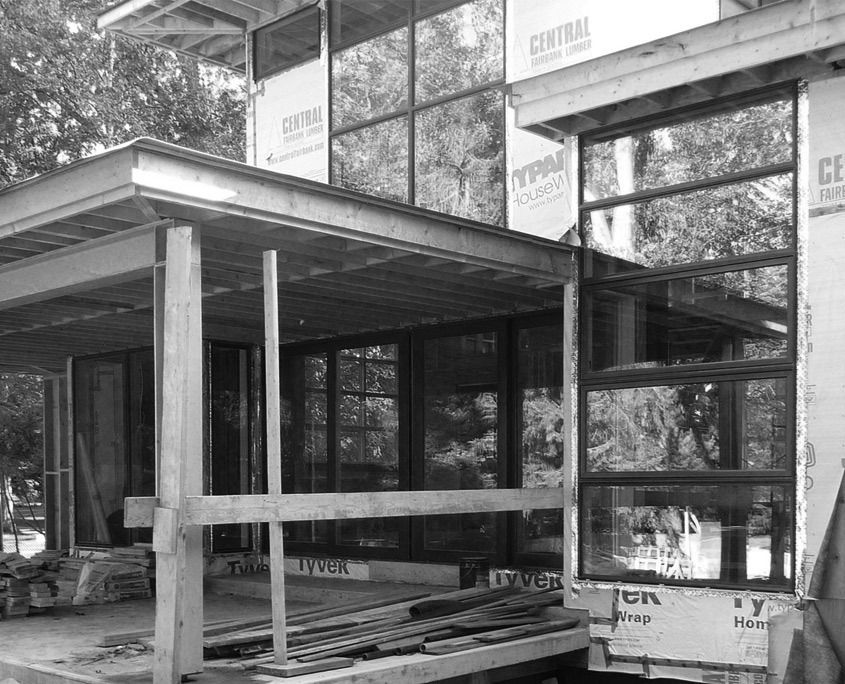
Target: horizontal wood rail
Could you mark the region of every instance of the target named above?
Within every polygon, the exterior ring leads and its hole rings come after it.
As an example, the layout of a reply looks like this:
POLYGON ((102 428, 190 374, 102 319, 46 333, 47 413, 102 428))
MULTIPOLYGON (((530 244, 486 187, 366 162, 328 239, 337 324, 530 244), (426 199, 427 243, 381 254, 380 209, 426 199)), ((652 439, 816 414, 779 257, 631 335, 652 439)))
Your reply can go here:
MULTIPOLYGON (((498 489, 333 493, 206 496, 185 496, 185 525, 198 525, 267 522, 281 522, 467 513, 563 508, 563 488, 543 488, 539 489, 498 489)), ((127 497, 125 501, 125 513, 124 526, 129 527, 153 527, 154 510, 161 505, 157 497, 127 497)))

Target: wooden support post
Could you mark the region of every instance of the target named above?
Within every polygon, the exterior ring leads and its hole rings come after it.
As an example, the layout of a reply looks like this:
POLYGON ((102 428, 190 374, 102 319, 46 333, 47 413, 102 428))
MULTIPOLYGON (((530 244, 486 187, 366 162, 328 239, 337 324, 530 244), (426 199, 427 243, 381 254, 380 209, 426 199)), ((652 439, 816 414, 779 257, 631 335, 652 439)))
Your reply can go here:
POLYGON ((168 231, 163 313, 156 312, 163 320, 163 352, 158 381, 161 388, 161 436, 159 462, 159 510, 154 528, 154 547, 157 553, 157 585, 154 677, 154 684, 178 684, 184 675, 202 671, 202 557, 201 528, 188 529, 184 523, 185 495, 201 492, 202 476, 202 362, 200 264, 199 241, 190 227, 175 227, 168 231))
MULTIPOLYGON (((277 256, 276 251, 265 251, 264 256, 265 375, 266 391, 267 458, 268 489, 270 494, 282 494, 281 446, 281 405, 279 354, 279 326, 277 256)), ((283 522, 269 522, 270 559, 274 660, 277 665, 287 665, 287 645, 284 566, 283 522)))
POLYGON ((577 554, 574 544, 574 533, 577 528, 574 518, 577 511, 577 502, 575 498, 575 469, 577 465, 575 440, 578 433, 577 426, 576 413, 573 409, 573 386, 575 375, 573 368, 575 361, 573 354, 573 336, 575 332, 575 292, 573 284, 569 282, 564 285, 563 318, 563 377, 562 400, 565 418, 564 425, 564 464, 563 551, 563 579, 565 591, 564 603, 568 603, 572 594, 572 579, 576 570, 575 561, 577 554))

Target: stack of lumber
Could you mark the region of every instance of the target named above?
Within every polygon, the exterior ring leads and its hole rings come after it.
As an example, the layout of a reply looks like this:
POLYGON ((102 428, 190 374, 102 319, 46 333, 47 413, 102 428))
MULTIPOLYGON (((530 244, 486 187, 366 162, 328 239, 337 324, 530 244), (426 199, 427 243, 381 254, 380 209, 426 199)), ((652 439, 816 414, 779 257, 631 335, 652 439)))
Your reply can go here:
POLYGON ((24 617, 29 614, 30 606, 29 583, 28 579, 17 579, 11 576, 0 578, 0 582, 3 586, 3 591, 4 601, 2 607, 2 615, 4 619, 8 619, 24 617))
POLYGON ((15 552, 10 553, 0 553, 0 596, 3 600, 0 604, 0 610, 4 619, 24 617, 30 613, 30 579, 40 576, 41 571, 26 558, 15 552))
MULTIPOLYGON (((468 589, 430 597, 413 596, 313 611, 288 617, 287 624, 288 667, 299 673, 350 666, 356 658, 368 660, 395 655, 421 652, 435 656, 572 628, 579 622, 576 618, 554 619, 543 613, 542 608, 562 604, 562 591, 526 592, 512 587, 468 589)), ((216 635, 205 635, 204 642, 206 657, 241 655, 245 669, 257 668, 260 673, 280 675, 279 666, 273 665, 272 642, 272 623, 260 626, 238 627, 216 635)))
POLYGON ((30 614, 44 612, 45 609, 53 607, 57 605, 66 605, 70 604, 70 600, 59 600, 59 593, 57 583, 44 577, 39 581, 29 581, 30 610, 30 614))
POLYGON ((137 543, 129 547, 115 547, 110 552, 110 557, 114 562, 137 565, 147 570, 147 577, 155 578, 155 553, 153 552, 151 544, 137 543))
POLYGON ((60 559, 68 555, 68 551, 66 550, 43 550, 34 554, 30 557, 30 561, 42 569, 54 572, 60 572, 60 559))
POLYGON ((8 553, 0 553, 0 576, 13 577, 17 579, 29 579, 40 575, 41 572, 38 566, 25 557, 14 552, 8 553))

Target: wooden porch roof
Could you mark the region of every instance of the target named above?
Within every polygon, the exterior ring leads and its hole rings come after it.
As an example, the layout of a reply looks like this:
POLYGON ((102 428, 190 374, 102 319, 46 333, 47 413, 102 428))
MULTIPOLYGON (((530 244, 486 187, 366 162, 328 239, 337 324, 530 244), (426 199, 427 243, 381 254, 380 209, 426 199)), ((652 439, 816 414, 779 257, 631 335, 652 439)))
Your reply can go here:
POLYGON ((262 252, 278 249, 280 332, 282 342, 397 328, 561 306, 564 284, 570 277, 571 249, 559 243, 264 170, 144 138, 0 191, 0 370, 63 373, 68 357, 153 345, 153 266, 163 260, 162 230, 171 225, 190 225, 198 229, 202 241, 203 325, 205 338, 263 344, 262 252))

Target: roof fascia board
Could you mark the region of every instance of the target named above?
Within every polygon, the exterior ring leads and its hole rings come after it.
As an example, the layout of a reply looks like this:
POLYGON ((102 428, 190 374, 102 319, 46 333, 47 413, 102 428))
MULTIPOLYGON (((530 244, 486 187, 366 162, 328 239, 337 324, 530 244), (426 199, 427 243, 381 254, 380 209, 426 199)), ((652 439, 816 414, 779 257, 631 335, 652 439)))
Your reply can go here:
POLYGON ((26 231, 59 219, 119 201, 135 194, 131 173, 133 151, 130 146, 123 146, 99 155, 79 160, 61 168, 27 180, 0 191, 0 237, 5 237, 26 231))
POLYGON ((517 127, 524 128, 694 82, 841 45, 845 40, 845 5, 839 0, 788 0, 664 38, 512 84, 517 127))
POLYGON ((170 220, 131 229, 0 266, 0 310, 47 300, 59 296, 65 296, 103 286, 129 281, 152 272, 152 268, 161 258, 162 252, 160 228, 172 224, 170 220))
POLYGON ((152 141, 145 141, 136 147, 137 157, 132 176, 140 194, 152 200, 177 203, 213 212, 221 212, 265 223, 291 226, 321 234, 346 238, 500 270, 515 274, 565 282, 571 277, 571 251, 556 243, 513 232, 380 200, 319 183, 307 182, 239 164, 216 158, 205 158, 212 163, 199 164, 193 155, 171 153, 152 141))

